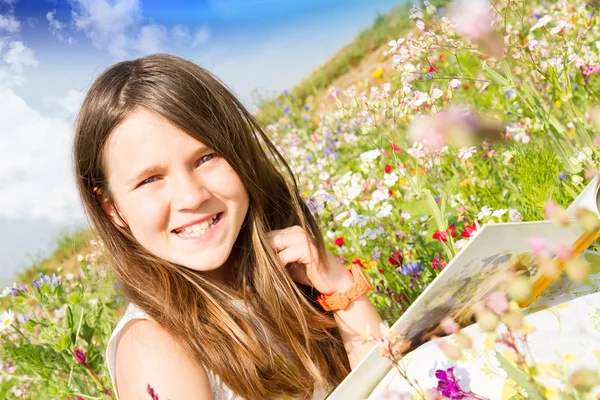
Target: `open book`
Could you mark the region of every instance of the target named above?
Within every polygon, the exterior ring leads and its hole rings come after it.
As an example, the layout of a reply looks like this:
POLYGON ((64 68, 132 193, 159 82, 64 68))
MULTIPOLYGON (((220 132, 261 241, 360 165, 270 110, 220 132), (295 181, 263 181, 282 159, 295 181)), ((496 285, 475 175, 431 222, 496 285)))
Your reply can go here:
MULTIPOLYGON (((495 290, 501 272, 516 267, 531 280, 533 293, 529 301, 522 303, 523 307, 529 305, 552 281, 535 264, 528 242, 528 237, 537 236, 548 241, 552 247, 564 243, 572 244, 577 256, 600 236, 600 231, 588 233, 575 222, 566 227, 554 225, 550 220, 529 222, 486 224, 479 228, 477 234, 457 254, 397 321, 391 327, 396 330, 410 343, 409 352, 430 339, 433 334, 440 336, 439 323, 446 315, 451 315, 464 327, 474 322, 470 311, 471 305, 479 301, 495 290)), ((375 346, 369 353, 351 372, 346 378, 326 399, 331 400, 361 400, 366 398, 377 384, 393 366, 391 362, 380 356, 375 346)), ((600 216, 600 181, 597 175, 572 203, 566 211, 571 212, 578 208, 585 208, 600 216)))

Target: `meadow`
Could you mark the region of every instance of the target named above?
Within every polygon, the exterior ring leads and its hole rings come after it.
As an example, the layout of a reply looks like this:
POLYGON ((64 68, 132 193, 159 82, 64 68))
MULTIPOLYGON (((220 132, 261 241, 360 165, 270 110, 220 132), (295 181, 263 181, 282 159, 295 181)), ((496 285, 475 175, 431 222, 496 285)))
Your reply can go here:
MULTIPOLYGON (((557 216, 598 172, 600 131, 600 38, 597 1, 546 1, 492 0, 490 8, 466 7, 441 1, 399 6, 388 15, 379 17, 373 26, 297 86, 261 103, 257 114, 294 169, 305 198, 322 225, 328 249, 344 263, 360 263, 372 281, 374 289, 369 295, 385 322, 394 323, 484 223, 540 220, 557 216)), ((126 304, 108 265, 103 261, 103 245, 88 231, 61 239, 54 255, 16 276, 14 284, 1 291, 0 398, 114 399, 103 350, 126 304)), ((572 386, 559 398, 584 398, 590 386, 572 386)), ((575 263, 565 271, 575 279, 582 279, 581 266, 575 263)), ((589 371, 590 379, 598 379, 597 372, 589 371)))

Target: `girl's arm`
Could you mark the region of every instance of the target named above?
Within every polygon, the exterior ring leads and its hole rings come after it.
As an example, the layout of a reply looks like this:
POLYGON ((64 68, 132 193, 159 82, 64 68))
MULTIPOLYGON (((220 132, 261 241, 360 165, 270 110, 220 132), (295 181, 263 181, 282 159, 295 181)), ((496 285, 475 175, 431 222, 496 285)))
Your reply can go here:
MULTIPOLYGON (((362 344, 362 339, 361 335, 367 331, 366 325, 368 325, 370 334, 377 338, 381 337, 380 326, 382 320, 376 309, 370 301, 367 295, 364 294, 351 302, 345 310, 339 310, 334 312, 334 317, 338 325, 348 356, 352 370, 367 354, 373 348, 374 344, 370 343, 362 344)), ((340 290, 344 290, 352 285, 354 279, 350 271, 346 269, 346 274, 344 274, 340 280, 340 290)), ((331 269, 346 268, 337 258, 328 252, 328 257, 331 269)))

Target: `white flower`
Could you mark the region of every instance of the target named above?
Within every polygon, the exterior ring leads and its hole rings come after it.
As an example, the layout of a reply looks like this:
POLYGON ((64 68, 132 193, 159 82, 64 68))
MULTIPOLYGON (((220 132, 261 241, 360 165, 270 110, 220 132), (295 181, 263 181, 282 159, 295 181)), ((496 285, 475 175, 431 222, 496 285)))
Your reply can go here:
POLYGON ((2 331, 6 329, 13 323, 14 319, 14 315, 12 311, 13 310, 9 310, 7 311, 6 311, 0 315, 0 331, 2 331))
POLYGON ((77 260, 78 262, 82 262, 84 260, 84 256, 80 254, 77 255, 77 260))
POLYGON ((435 88, 432 92, 432 95, 433 99, 437 99, 441 97, 442 96, 444 92, 440 89, 439 88, 435 88))
POLYGON ((531 40, 527 42, 528 49, 532 51, 538 47, 539 42, 536 40, 531 40))
POLYGON ((534 31, 535 29, 542 28, 549 22, 552 20, 552 17, 548 15, 546 15, 538 20, 538 21, 530 30, 530 32, 534 31))
POLYGON ((421 20, 417 20, 416 24, 417 28, 421 30, 422 31, 424 31, 425 27, 425 25, 423 21, 421 20))
POLYGON ((425 103, 429 101, 429 97, 427 93, 421 92, 419 91, 415 91, 414 94, 413 105, 416 107, 420 106, 425 103))
POLYGON ((393 172, 389 173, 385 173, 384 176, 384 182, 387 187, 391 187, 398 181, 399 177, 397 173, 396 172, 393 172))
POLYGON ((391 214, 392 206, 390 203, 386 202, 382 205, 382 206, 380 210, 376 215, 377 218, 384 218, 390 215, 391 214))
POLYGON ((330 178, 330 174, 328 172, 324 171, 320 173, 318 177, 319 177, 320 180, 325 181, 329 179, 330 178))
POLYGON ((472 146, 470 147, 464 147, 460 149, 458 156, 459 159, 465 159, 465 160, 472 157, 472 155, 476 153, 476 147, 472 146))
POLYGON ((410 17, 412 19, 422 19, 424 16, 421 10, 415 5, 414 4, 411 8, 411 12, 410 17))
POLYGON ((459 79, 455 78, 454 78, 450 80, 449 85, 451 88, 456 89, 461 86, 461 81, 459 79))
POLYGON ((381 154, 380 150, 376 149, 375 150, 371 150, 360 154, 360 158, 362 162, 368 163, 373 161, 378 158, 381 154))
POLYGON ((68 280, 72 280, 74 277, 73 273, 67 273, 65 277, 68 280))
POLYGON ((468 242, 469 241, 465 239, 461 239, 455 242, 455 247, 456 245, 457 250, 461 250, 468 242))
POLYGON ((392 40, 387 44, 392 48, 388 51, 392 52, 396 52, 398 48, 405 40, 404 38, 401 38, 397 40, 392 40))
POLYGON ((483 206, 480 211, 477 215, 477 219, 480 220, 483 218, 492 214, 493 208, 489 208, 488 206, 483 206))
POLYGON ((550 32, 553 36, 554 35, 561 33, 564 30, 571 25, 569 22, 563 20, 559 20, 557 23, 556 27, 550 30, 550 32))
POLYGON ((10 289, 13 287, 9 286, 4 289, 3 290, 0 294, 0 299, 1 297, 5 297, 10 294, 11 294, 12 290, 10 289))
POLYGON ((500 219, 508 210, 506 209, 500 209, 496 210, 492 213, 492 217, 496 217, 500 219))
POLYGON ((411 215, 406 211, 402 211, 401 214, 401 218, 406 219, 404 220, 409 220, 411 217, 411 215))

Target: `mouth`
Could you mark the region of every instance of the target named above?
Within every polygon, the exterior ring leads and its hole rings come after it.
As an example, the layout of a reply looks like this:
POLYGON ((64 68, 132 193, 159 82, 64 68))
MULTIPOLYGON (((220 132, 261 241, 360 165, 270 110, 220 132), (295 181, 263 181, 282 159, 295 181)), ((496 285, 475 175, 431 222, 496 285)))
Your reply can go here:
POLYGON ((196 241, 203 240, 207 240, 211 238, 220 225, 223 218, 223 212, 220 212, 211 219, 182 229, 176 229, 170 232, 182 239, 196 241))

